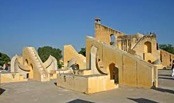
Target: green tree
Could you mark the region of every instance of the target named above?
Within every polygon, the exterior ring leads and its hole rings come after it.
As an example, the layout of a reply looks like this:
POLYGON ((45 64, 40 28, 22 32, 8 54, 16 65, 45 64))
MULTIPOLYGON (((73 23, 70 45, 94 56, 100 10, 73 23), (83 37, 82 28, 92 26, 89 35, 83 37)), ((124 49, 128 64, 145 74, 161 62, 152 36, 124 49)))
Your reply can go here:
POLYGON ((59 61, 62 57, 61 51, 62 52, 59 48, 57 49, 58 48, 53 48, 49 46, 45 46, 43 47, 39 47, 38 50, 38 54, 43 62, 45 62, 49 57, 51 55, 56 58, 58 63, 58 67, 61 68, 62 66, 62 65, 59 61))
POLYGON ((3 66, 3 64, 8 63, 10 61, 10 57, 6 54, 0 52, 0 65, 3 66))
POLYGON ((86 56, 86 48, 81 48, 81 49, 78 53, 83 55, 86 56))
POLYGON ((161 44, 160 43, 159 48, 168 52, 174 54, 174 46, 170 44, 161 44))

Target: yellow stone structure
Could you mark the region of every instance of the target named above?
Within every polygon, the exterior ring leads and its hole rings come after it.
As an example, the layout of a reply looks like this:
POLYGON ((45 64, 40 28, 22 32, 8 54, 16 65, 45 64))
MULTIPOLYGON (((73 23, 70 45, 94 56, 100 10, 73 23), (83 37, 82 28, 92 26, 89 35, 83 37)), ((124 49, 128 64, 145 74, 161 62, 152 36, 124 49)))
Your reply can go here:
POLYGON ((156 39, 156 35, 152 33, 148 35, 145 35, 138 33, 134 35, 127 35, 122 32, 115 30, 111 28, 98 23, 95 23, 95 37, 96 39, 101 41, 105 43, 114 47, 116 47, 121 50, 125 51, 138 57, 141 59, 151 63, 155 62, 160 60, 160 50, 158 49, 158 45, 156 39))
MULTIPOLYGON (((103 67, 102 69, 98 69, 98 73, 105 74, 107 74, 110 78, 110 80, 114 80, 116 84, 122 84, 130 86, 139 87, 147 87, 149 88, 153 86, 157 87, 156 86, 158 85, 157 80, 158 82, 157 69, 157 68, 151 64, 144 61, 139 58, 135 57, 135 56, 121 50, 115 47, 113 47, 102 42, 97 40, 97 39, 91 37, 87 37, 86 42, 86 46, 87 64, 87 69, 88 67, 92 69, 93 69, 96 64, 93 62, 91 61, 96 61, 100 59, 103 63, 103 67), (93 57, 92 56, 92 55, 97 55, 93 57)), ((94 69, 93 72, 94 70, 96 74, 96 72, 94 69)))
POLYGON ((172 63, 174 60, 174 55, 164 50, 160 50, 160 58, 161 62, 165 69, 169 68, 170 69, 172 65, 172 63))
POLYGON ((34 48, 35 47, 28 47, 24 48, 21 56, 15 55, 11 60, 11 69, 10 73, 1 73, 1 83, 15 82, 24 81, 28 81, 26 80, 31 79, 44 82, 45 81, 49 81, 51 79, 56 79, 57 77, 57 60, 52 56, 51 56, 43 63, 40 58, 38 54, 34 48))
MULTIPOLYGON (((145 88, 158 87, 158 69, 160 64, 160 50, 158 50, 158 45, 156 39, 156 35, 151 33, 150 35, 143 35, 139 33, 132 35, 126 35, 121 32, 108 27, 101 24, 99 18, 95 22, 95 38, 87 36, 86 41, 86 69, 79 70, 75 70, 72 72, 65 70, 63 72, 59 71, 57 83, 58 86, 69 89, 82 92, 87 94, 110 90, 119 87, 119 85, 124 85, 136 87, 143 87, 145 88)), ((72 55, 74 51, 71 46, 65 47, 64 49, 65 63, 76 55, 72 55)))
POLYGON ((24 76, 22 74, 18 73, 1 73, 0 76, 0 83, 6 83, 15 82, 19 82, 28 81, 28 79, 24 78, 24 76))
POLYGON ((86 59, 83 55, 78 53, 72 46, 73 45, 65 45, 64 48, 64 57, 63 55, 64 59, 63 57, 64 61, 64 67, 67 68, 71 67, 75 62, 77 64, 79 69, 86 69, 86 59))
POLYGON ((152 33, 145 35, 139 33, 132 35, 127 35, 124 33, 106 26, 101 24, 102 23, 95 22, 95 37, 96 39, 101 41, 107 44, 117 48, 133 55, 141 59, 154 65, 155 67, 156 65, 158 69, 162 69, 163 67, 167 67, 171 66, 173 60, 174 55, 158 48, 158 44, 156 38, 156 34, 152 33))
POLYGON ((87 37, 86 40, 86 52, 87 68, 90 68, 85 70, 80 70, 76 72, 74 74, 70 72, 64 73, 59 73, 57 83, 58 86, 89 94, 104 91, 110 90, 118 87, 120 85, 119 84, 131 86, 136 87, 143 87, 147 88, 156 87, 158 86, 158 82, 157 67, 153 66, 152 64, 148 63, 133 55, 123 51, 115 47, 113 47, 96 39, 92 37, 87 37))

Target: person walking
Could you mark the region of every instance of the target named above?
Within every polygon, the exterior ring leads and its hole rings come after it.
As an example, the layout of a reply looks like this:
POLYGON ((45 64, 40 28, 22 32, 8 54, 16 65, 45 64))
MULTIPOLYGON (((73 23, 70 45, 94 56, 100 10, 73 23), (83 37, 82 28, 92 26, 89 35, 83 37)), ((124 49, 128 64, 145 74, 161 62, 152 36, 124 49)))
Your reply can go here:
POLYGON ((171 70, 172 68, 172 77, 174 77, 174 59, 172 65, 172 66, 171 70))

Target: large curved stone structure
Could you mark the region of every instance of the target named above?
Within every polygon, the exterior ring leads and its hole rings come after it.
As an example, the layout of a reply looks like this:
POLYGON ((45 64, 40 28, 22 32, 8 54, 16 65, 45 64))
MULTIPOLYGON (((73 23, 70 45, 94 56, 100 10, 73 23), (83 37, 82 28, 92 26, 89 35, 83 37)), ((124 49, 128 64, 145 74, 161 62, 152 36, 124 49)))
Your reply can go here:
POLYGON ((81 54, 80 54, 74 49, 72 45, 65 45, 64 48, 64 67, 70 68, 68 67, 70 67, 76 63, 79 67, 80 70, 86 69, 86 57, 85 57, 81 54))
POLYGON ((40 58, 38 54, 34 48, 35 47, 27 47, 23 49, 22 56, 17 56, 19 55, 14 56, 11 61, 11 72, 16 72, 20 73, 26 78, 32 79, 40 81, 49 81, 50 79, 51 78, 55 78, 52 76, 56 76, 54 74, 56 73, 57 67, 57 60, 52 56, 49 57, 46 62, 43 63, 40 58))

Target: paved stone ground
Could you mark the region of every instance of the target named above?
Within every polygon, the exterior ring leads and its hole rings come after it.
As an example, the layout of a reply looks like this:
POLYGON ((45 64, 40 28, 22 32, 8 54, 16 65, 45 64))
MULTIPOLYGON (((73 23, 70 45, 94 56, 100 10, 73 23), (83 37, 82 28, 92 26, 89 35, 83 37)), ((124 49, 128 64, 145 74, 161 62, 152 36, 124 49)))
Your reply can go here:
POLYGON ((174 103, 174 79, 170 77, 171 71, 172 70, 159 70, 159 88, 155 89, 134 88, 125 86, 121 86, 120 88, 105 92, 96 93, 91 95, 88 95, 81 93, 69 90, 68 90, 55 86, 55 80, 49 82, 43 83, 35 81, 23 82, 19 83, 15 83, 1 84, 0 97, 0 103, 89 103, 93 102, 100 103, 158 103, 156 102, 165 103, 174 103))

